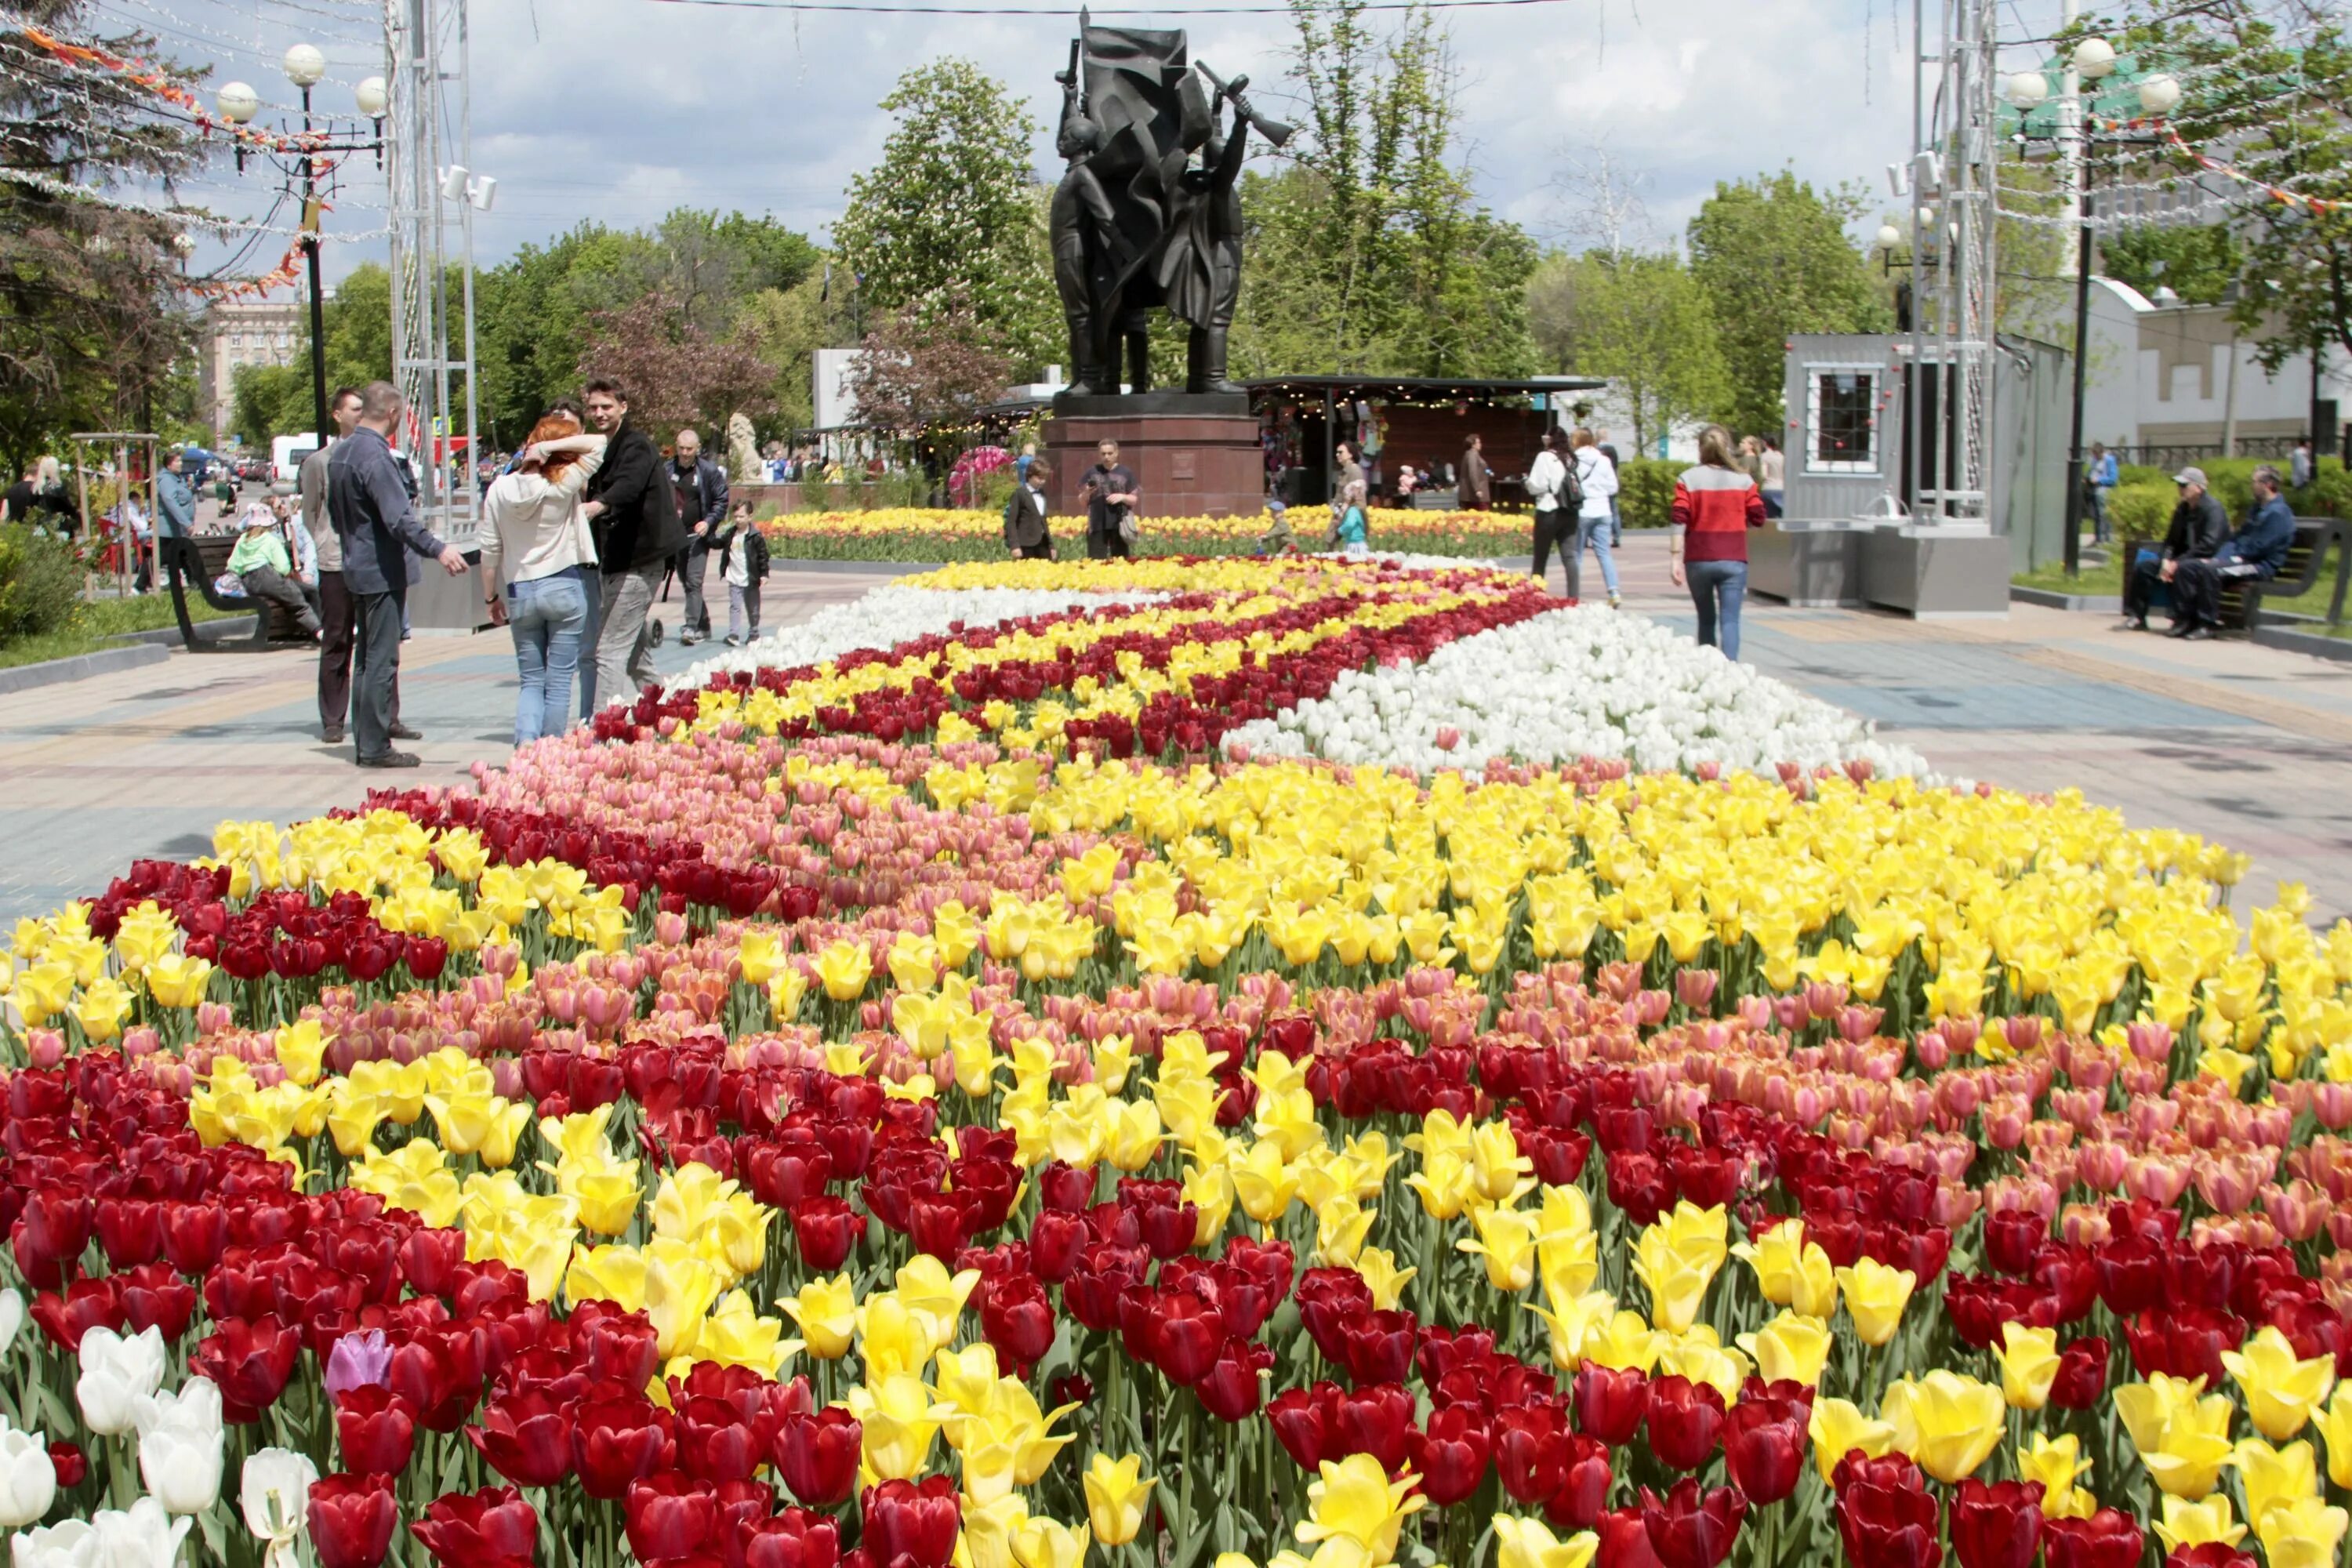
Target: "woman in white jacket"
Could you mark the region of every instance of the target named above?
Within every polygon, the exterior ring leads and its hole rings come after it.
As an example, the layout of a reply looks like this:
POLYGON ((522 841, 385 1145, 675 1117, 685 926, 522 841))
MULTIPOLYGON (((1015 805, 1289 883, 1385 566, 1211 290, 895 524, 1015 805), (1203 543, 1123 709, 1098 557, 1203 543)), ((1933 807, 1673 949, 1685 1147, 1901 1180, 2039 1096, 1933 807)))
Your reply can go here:
POLYGON ((1568 498, 1571 487, 1568 432, 1555 426, 1545 431, 1543 447, 1530 467, 1525 482, 1534 508, 1532 552, 1534 576, 1548 587, 1548 563, 1556 544, 1572 583, 1576 554, 1574 537, 1577 521, 1568 498))
POLYGON ((592 594, 601 592, 595 547, 582 506, 583 494, 604 457, 605 437, 587 433, 567 414, 542 417, 512 470, 494 482, 486 496, 480 567, 492 621, 510 626, 520 679, 515 730, 517 746, 567 729, 592 594))
POLYGON ((1611 499, 1617 494, 1619 487, 1615 467, 1599 447, 1593 430, 1580 427, 1574 433, 1574 456, 1582 496, 1575 541, 1568 552, 1569 594, 1572 597, 1580 597, 1581 556, 1588 544, 1598 556, 1611 607, 1620 605, 1619 584, 1611 547, 1611 499))

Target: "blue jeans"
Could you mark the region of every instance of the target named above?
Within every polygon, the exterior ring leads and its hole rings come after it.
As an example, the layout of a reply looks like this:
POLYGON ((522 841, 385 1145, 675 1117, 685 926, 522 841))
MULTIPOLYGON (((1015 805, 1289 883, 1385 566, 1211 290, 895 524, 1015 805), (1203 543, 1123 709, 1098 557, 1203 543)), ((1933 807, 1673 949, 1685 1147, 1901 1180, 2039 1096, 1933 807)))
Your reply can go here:
POLYGON ((1736 660, 1738 657, 1741 607, 1748 570, 1746 561, 1713 560, 1690 562, 1685 566, 1686 582, 1696 609, 1696 641, 1703 646, 1718 646, 1725 658, 1736 660))
POLYGON ((520 746, 548 734, 560 733, 569 726, 572 695, 587 620, 590 569, 574 567, 546 577, 510 583, 506 589, 507 614, 517 654, 520 682, 516 712, 516 744, 520 746))
POLYGON ((1605 589, 1612 598, 1618 596, 1619 585, 1611 546, 1612 519, 1605 515, 1598 517, 1580 516, 1573 542, 1564 549, 1564 565, 1567 569, 1569 597, 1580 598, 1580 580, 1583 552, 1588 546, 1599 556, 1605 589))

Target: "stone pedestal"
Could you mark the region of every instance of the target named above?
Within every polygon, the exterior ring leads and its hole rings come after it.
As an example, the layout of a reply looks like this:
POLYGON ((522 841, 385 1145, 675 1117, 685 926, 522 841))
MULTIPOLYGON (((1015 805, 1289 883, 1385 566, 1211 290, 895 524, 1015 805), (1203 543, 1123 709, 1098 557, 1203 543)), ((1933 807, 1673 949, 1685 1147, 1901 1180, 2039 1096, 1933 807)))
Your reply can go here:
POLYGON ((1146 538, 1152 520, 1200 516, 1254 515, 1262 509, 1266 489, 1258 422, 1249 411, 1246 395, 1191 395, 1179 392, 1116 396, 1058 397, 1044 427, 1045 455, 1055 472, 1047 493, 1055 517, 1083 517, 1080 483, 1097 460, 1096 445, 1106 437, 1118 442, 1121 461, 1138 474, 1146 538))

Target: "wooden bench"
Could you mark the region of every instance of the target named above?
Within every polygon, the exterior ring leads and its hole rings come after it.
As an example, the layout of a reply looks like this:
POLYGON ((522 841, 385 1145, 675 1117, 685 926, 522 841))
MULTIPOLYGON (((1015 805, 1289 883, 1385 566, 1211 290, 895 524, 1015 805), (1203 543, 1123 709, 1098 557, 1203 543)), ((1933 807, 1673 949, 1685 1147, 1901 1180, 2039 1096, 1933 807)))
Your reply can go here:
POLYGON ((2277 574, 2270 579, 2223 580, 2219 595, 2219 629, 2248 633, 2259 623, 2260 605, 2263 596, 2298 598, 2315 586, 2331 545, 2342 540, 2343 524, 2334 519, 2297 519, 2294 538, 2277 574))
POLYGON ((237 542, 236 532, 158 538, 159 568, 166 576, 183 643, 191 651, 267 651, 274 638, 303 639, 299 622, 281 607, 244 595, 223 595, 215 586, 237 542), (188 612, 186 592, 192 584, 209 606, 228 615, 255 614, 254 631, 244 637, 231 637, 221 631, 202 634, 188 612))

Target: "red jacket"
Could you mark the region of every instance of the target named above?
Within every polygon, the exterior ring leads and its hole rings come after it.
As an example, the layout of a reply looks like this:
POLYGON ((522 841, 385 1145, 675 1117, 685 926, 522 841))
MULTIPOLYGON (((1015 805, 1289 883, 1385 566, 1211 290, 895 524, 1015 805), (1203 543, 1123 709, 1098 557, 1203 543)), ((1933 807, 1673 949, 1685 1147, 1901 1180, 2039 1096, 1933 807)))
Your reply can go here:
POLYGON ((1687 469, 1677 478, 1671 511, 1672 523, 1685 531, 1685 555, 1688 561, 1747 560, 1746 530, 1762 526, 1767 519, 1762 498, 1752 479, 1741 471, 1701 465, 1687 469))

